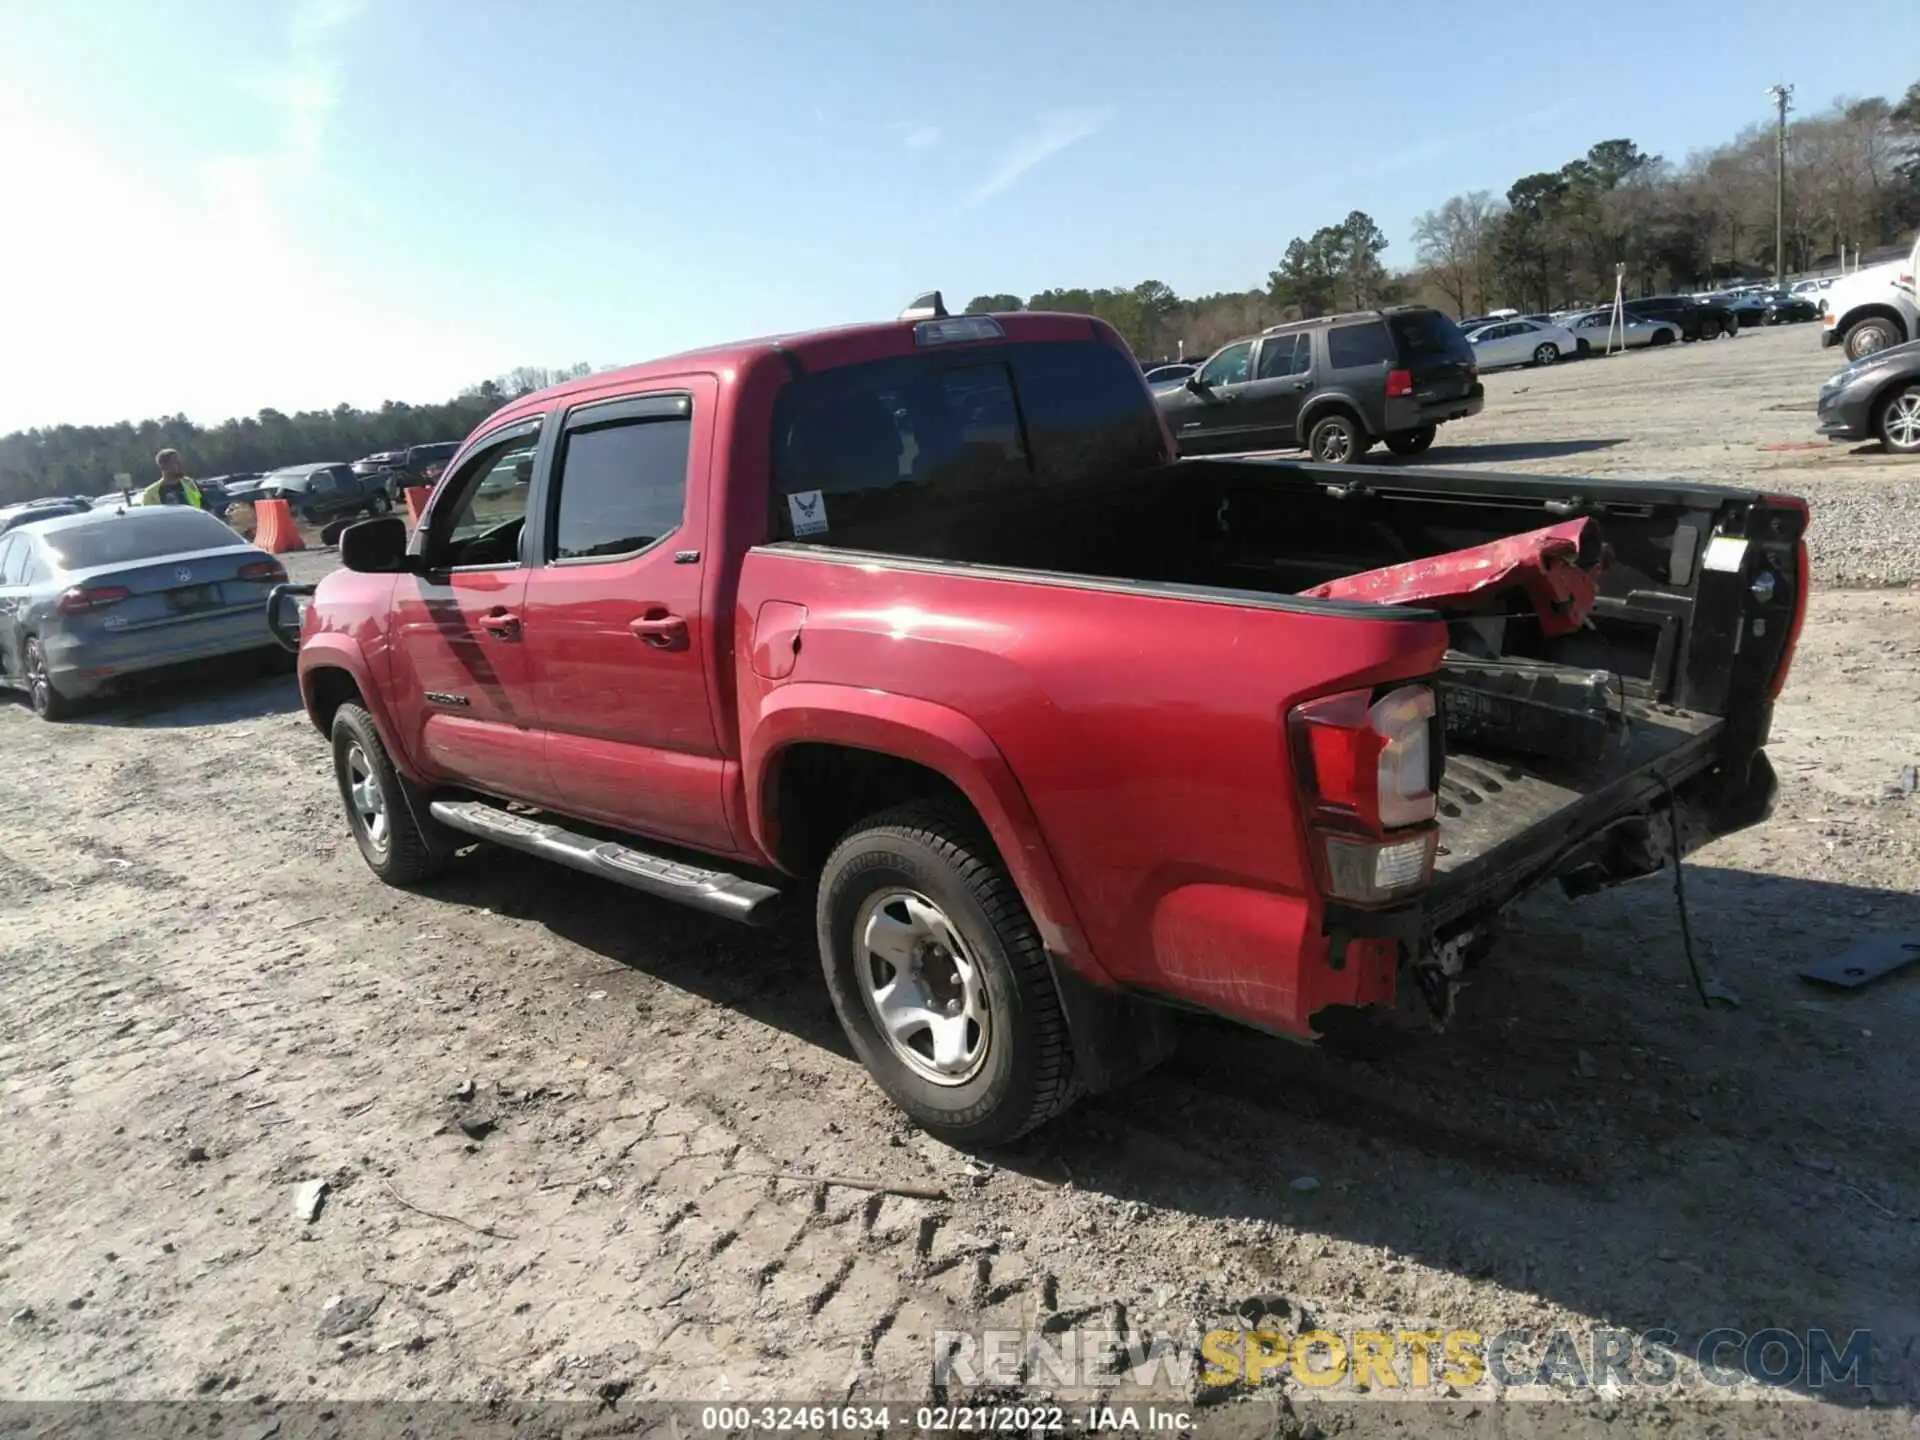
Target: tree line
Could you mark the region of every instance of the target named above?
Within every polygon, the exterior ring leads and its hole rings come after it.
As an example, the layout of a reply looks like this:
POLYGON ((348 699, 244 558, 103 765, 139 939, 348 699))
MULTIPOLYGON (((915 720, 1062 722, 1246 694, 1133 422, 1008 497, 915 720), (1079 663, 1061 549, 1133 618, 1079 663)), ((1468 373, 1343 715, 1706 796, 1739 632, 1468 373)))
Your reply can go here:
POLYGON ((181 415, 107 425, 60 425, 15 432, 0 438, 0 505, 48 495, 96 495, 114 488, 116 474, 130 475, 139 487, 156 478, 154 455, 164 447, 179 450, 190 474, 202 478, 314 461, 351 461, 373 452, 465 438, 483 419, 511 399, 594 371, 585 363, 564 368, 524 367, 466 388, 450 401, 417 405, 391 400, 372 410, 347 406, 288 414, 273 409, 203 427, 181 415))
MULTIPOLYGON (((1631 139, 1605 139, 1556 169, 1519 177, 1501 197, 1484 190, 1451 197, 1413 224, 1413 265, 1394 273, 1382 261, 1390 242, 1364 210, 1289 242, 1263 288, 1184 299, 1158 280, 1125 289, 1051 290, 1029 297, 982 295, 969 302, 969 313, 1027 308, 1066 309, 1095 314, 1113 323, 1144 362, 1208 353, 1226 340, 1281 321, 1405 301, 1432 303, 1463 317, 1502 304, 1529 311, 1603 302, 1612 296, 1616 265, 1623 265, 1630 296, 1770 275, 1774 249, 1776 139, 1773 127, 1756 123, 1729 141, 1675 163, 1644 151, 1631 139)), ((1920 223, 1920 81, 1899 98, 1844 99, 1788 127, 1784 250, 1788 273, 1835 267, 1841 258, 1894 245, 1920 223)))
MULTIPOLYGON (((1383 260, 1390 242, 1370 215, 1359 209, 1287 244, 1263 286, 1186 298, 1156 279, 1117 289, 1052 289, 1028 296, 975 296, 967 312, 1043 309, 1094 314, 1112 322, 1142 361, 1209 353, 1227 340, 1285 320, 1408 300, 1433 303, 1462 316, 1502 304, 1528 310, 1601 302, 1611 296, 1617 263, 1633 295, 1769 274, 1774 248, 1775 142, 1773 127, 1757 123, 1726 142, 1675 163, 1644 151, 1631 139, 1605 139, 1556 169, 1519 177, 1501 196, 1482 190, 1449 198, 1414 222, 1412 265, 1395 272, 1383 260)), ((0 504, 51 494, 100 494, 122 473, 150 480, 157 449, 180 449, 191 473, 204 476, 324 459, 350 460, 374 451, 462 437, 505 400, 592 370, 581 365, 557 371, 528 366, 474 386, 440 405, 387 401, 375 411, 346 406, 289 415, 273 410, 204 427, 180 415, 107 426, 55 426, 0 436, 0 504)), ((1785 245, 1788 272, 1835 266, 1840 257, 1894 244, 1920 223, 1920 81, 1898 98, 1840 99, 1820 113, 1795 118, 1788 131, 1785 245)))

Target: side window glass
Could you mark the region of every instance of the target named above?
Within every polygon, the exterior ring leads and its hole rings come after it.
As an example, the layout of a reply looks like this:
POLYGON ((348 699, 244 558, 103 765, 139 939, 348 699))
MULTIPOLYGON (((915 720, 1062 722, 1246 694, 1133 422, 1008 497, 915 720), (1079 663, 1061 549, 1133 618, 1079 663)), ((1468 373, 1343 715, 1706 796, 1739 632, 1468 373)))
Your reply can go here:
POLYGON ((683 519, 692 424, 690 415, 625 420, 571 429, 565 438, 558 469, 558 494, 553 559, 561 561, 630 555, 650 547, 679 528, 683 519))
POLYGON ((0 541, 0 584, 13 585, 21 583, 25 569, 24 556, 26 544, 20 537, 9 537, 0 541))
POLYGON ((1248 380, 1253 342, 1248 341, 1229 346, 1212 357, 1202 368, 1199 378, 1208 385, 1217 387, 1242 383, 1248 380))
POLYGON ((1392 357, 1387 328, 1382 322, 1375 321, 1333 328, 1329 333, 1328 340, 1330 366, 1335 370, 1360 368, 1384 363, 1392 357))
POLYGON ((1304 373, 1307 368, 1310 354, 1310 339, 1304 332, 1290 336, 1270 337, 1264 341, 1258 365, 1258 377, 1262 379, 1276 379, 1304 373))
POLYGON ((510 439, 501 439, 469 457, 434 509, 427 551, 433 562, 452 570, 515 564, 518 560, 530 488, 519 480, 522 474, 529 476, 538 434, 523 432, 510 439))

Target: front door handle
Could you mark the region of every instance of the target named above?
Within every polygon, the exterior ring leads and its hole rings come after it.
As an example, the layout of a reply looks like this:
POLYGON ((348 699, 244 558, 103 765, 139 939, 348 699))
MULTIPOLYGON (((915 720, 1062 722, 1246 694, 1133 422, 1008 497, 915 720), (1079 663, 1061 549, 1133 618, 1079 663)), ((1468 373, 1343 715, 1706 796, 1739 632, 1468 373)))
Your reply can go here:
POLYGON ((504 611, 495 611, 482 616, 480 622, 483 628, 496 637, 502 639, 516 639, 520 636, 521 620, 517 615, 504 611))
POLYGON ((686 619, 658 607, 648 611, 645 615, 630 622, 629 631, 646 644, 659 649, 684 649, 688 642, 688 628, 686 619))

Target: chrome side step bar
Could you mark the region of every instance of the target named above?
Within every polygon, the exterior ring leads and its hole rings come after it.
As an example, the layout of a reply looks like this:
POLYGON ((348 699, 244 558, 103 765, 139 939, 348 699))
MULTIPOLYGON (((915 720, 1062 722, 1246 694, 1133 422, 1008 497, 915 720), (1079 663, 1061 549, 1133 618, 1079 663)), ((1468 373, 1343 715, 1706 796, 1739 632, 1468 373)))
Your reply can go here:
POLYGON ((740 876, 681 863, 624 845, 572 832, 550 821, 511 812, 483 801, 433 800, 430 815, 449 828, 601 877, 655 897, 679 903, 748 925, 767 924, 782 890, 740 876))

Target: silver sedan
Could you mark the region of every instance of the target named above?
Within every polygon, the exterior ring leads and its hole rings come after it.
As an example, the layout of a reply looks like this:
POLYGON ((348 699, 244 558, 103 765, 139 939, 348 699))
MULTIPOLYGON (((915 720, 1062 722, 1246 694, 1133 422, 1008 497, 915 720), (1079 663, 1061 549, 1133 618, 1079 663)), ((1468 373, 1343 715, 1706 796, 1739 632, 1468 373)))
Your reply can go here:
POLYGON ((263 605, 269 589, 287 578, 280 560, 246 543, 223 523, 195 507, 171 506, 88 512, 23 524, 0 539, 0 687, 25 690, 37 714, 52 721, 62 718, 78 700, 100 693, 127 677, 185 662, 274 647, 263 605))
POLYGON ((1677 342, 1684 337, 1680 327, 1670 322, 1647 319, 1629 313, 1625 315, 1624 334, 1620 321, 1610 307, 1582 313, 1566 321, 1568 328, 1585 343, 1592 353, 1603 354, 1612 349, 1660 346, 1677 342))

